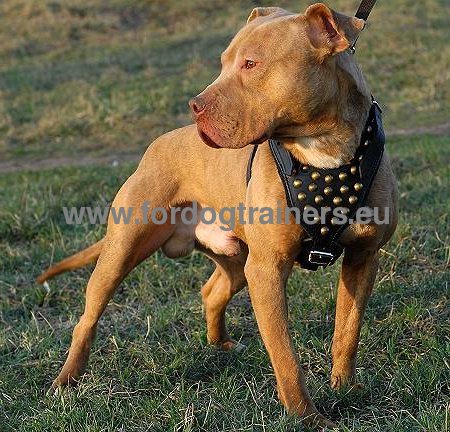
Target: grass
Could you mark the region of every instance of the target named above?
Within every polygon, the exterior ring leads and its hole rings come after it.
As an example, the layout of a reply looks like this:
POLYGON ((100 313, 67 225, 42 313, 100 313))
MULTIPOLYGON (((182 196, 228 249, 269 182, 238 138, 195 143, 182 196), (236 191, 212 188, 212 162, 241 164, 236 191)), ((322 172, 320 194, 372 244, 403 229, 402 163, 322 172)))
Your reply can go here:
MULTIPOLYGON (((79 387, 58 398, 46 397, 45 392, 61 365, 70 341, 71 330, 82 310, 84 289, 90 269, 83 269, 50 282, 50 293, 35 284, 33 279, 48 263, 74 252, 101 237, 105 227, 64 225, 61 205, 78 206, 108 202, 134 166, 124 165, 118 167, 64 168, 38 172, 22 172, 0 176, 2 208, 0 215, 0 322, 0 430, 54 431, 79 430, 100 431, 113 430, 290 431, 299 424, 286 416, 277 401, 273 372, 259 337, 246 290, 237 295, 227 313, 231 334, 249 347, 242 353, 220 353, 207 346, 199 289, 212 270, 211 264, 199 254, 173 262, 156 253, 125 280, 103 318, 87 374, 79 387)), ((329 389, 330 353, 337 267, 313 273, 295 271, 289 283, 290 321, 295 343, 307 375, 308 384, 320 409, 339 424, 343 431, 445 431, 447 426, 449 334, 448 292, 450 251, 449 244, 449 191, 444 185, 449 176, 449 138, 422 137, 392 141, 389 145, 401 190, 401 216, 399 229, 383 254, 379 281, 369 305, 362 332, 358 376, 366 388, 357 394, 335 393, 329 389)))
MULTIPOLYGON (((156 253, 126 279, 103 316, 88 370, 80 386, 54 399, 44 394, 64 361, 72 329, 82 311, 85 286, 91 269, 83 269, 51 281, 49 293, 33 281, 47 265, 100 239, 105 227, 65 225, 61 207, 107 204, 135 165, 121 162, 118 166, 68 167, 36 171, 19 171, 0 175, 0 431, 282 431, 303 430, 297 420, 287 417, 277 400, 274 375, 257 330, 246 289, 234 298, 227 315, 230 333, 248 346, 244 353, 220 353, 207 346, 199 290, 213 267, 200 253, 173 262, 156 253)), ((10 0, 0 3, 0 162, 85 156, 141 154, 150 140, 165 131, 189 122, 186 102, 218 74, 218 55, 255 5, 267 5, 267 1, 127 0, 10 0)), ((320 410, 338 423, 341 431, 448 431, 450 334, 449 315, 450 138, 444 135, 397 138, 388 143, 400 189, 400 224, 394 237, 383 252, 378 282, 368 307, 360 344, 358 377, 365 387, 358 393, 335 393, 328 387, 337 266, 314 273, 295 271, 289 282, 290 325, 311 392, 320 410)), ((446 0, 397 1, 377 3, 367 30, 361 38, 357 55, 378 99, 384 104, 387 131, 440 124, 447 121, 450 108, 450 38, 446 0)), ((353 13, 359 1, 336 0, 331 4, 340 11, 353 13)), ((280 0, 278 4, 292 10, 304 10, 306 2, 280 0)))
MULTIPOLYGON (((163 132, 190 122, 187 107, 188 99, 203 89, 218 73, 219 55, 255 5, 272 4, 265 0, 252 1, 160 0, 145 1, 103 0, 8 0, 0 4, 0 160, 19 158, 37 159, 68 156, 141 153, 149 141, 163 132)), ((450 15, 445 13, 447 5, 446 0, 427 0, 420 2, 397 0, 377 4, 369 23, 369 28, 360 39, 357 55, 375 94, 385 107, 387 130, 447 122, 450 109, 450 70, 448 63, 450 56, 450 15)), ((336 9, 353 15, 359 0, 336 0, 330 3, 336 9)), ((294 11, 303 11, 307 5, 306 1, 280 0, 278 4, 294 11)))

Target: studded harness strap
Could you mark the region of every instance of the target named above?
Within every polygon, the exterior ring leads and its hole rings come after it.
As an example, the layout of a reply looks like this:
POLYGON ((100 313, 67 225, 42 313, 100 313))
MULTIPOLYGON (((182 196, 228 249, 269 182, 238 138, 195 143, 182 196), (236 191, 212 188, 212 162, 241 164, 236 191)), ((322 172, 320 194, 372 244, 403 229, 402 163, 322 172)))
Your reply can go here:
MULTIPOLYGON (((351 224, 356 213, 364 204, 383 155, 385 139, 379 105, 373 101, 365 127, 361 137, 361 142, 352 160, 348 163, 340 167, 331 169, 322 169, 307 165, 303 165, 293 158, 280 142, 275 140, 269 140, 269 145, 285 190, 287 202, 290 208, 297 208, 300 212, 300 223, 308 235, 307 239, 302 242, 302 248, 297 260, 304 269, 317 270, 319 266, 327 266, 333 264, 343 252, 339 239, 344 230, 351 224)), ((253 160, 257 150, 256 145, 249 159, 247 174, 247 184, 250 179, 253 160)))

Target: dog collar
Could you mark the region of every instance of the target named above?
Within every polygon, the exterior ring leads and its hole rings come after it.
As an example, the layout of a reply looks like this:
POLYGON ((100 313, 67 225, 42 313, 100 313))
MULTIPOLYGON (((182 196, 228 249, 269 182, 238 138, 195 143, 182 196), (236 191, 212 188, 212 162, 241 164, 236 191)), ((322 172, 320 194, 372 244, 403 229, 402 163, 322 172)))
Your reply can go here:
MULTIPOLYGON (((288 205, 292 208, 299 208, 301 217, 299 222, 309 236, 302 243, 302 248, 297 260, 303 268, 313 270, 333 264, 343 252, 343 247, 339 244, 339 239, 344 230, 351 224, 358 209, 364 205, 383 156, 385 139, 381 116, 381 110, 377 102, 373 101, 361 138, 360 144, 350 162, 337 168, 329 169, 323 169, 308 165, 304 165, 294 159, 279 141, 269 139, 269 145, 280 177, 284 187, 288 205), (306 221, 304 215, 309 209, 315 209, 318 215, 324 213, 324 217, 306 221), (322 209, 326 207, 331 210, 323 213, 322 209)), ((256 145, 249 160, 247 175, 247 184, 250 178, 252 163, 257 149, 256 145)))

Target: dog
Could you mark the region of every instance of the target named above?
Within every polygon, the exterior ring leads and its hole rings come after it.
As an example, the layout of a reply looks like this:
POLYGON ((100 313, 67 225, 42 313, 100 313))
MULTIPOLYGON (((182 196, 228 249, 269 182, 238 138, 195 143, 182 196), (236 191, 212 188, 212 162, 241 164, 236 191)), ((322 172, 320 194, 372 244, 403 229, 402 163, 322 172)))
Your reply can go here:
MULTIPOLYGON (((279 202, 286 204, 286 196, 267 142, 269 138, 276 139, 299 163, 321 168, 336 168, 349 161, 355 153, 372 103, 369 88, 349 48, 365 25, 361 19, 345 16, 319 3, 309 6, 303 14, 292 13, 277 7, 259 7, 252 11, 245 26, 240 30, 221 56, 222 69, 217 79, 189 103, 196 123, 167 133, 155 140, 147 149, 135 172, 126 180, 114 199, 112 207, 133 208, 133 217, 146 200, 153 206, 171 210, 176 206, 189 206, 194 202, 217 209, 239 206, 276 208, 279 202), (254 145, 259 145, 253 161, 251 180, 246 184, 246 170, 254 145)), ((201 290, 206 320, 208 342, 228 351, 238 346, 226 330, 225 310, 233 295, 247 286, 260 332, 275 373, 279 398, 289 414, 297 415, 308 424, 333 427, 333 423, 318 412, 305 385, 305 379, 288 329, 286 293, 286 284, 307 233, 293 219, 283 224, 235 224, 232 233, 201 223, 191 228, 178 219, 177 223, 119 224, 113 222, 110 216, 105 237, 97 243, 54 266, 37 279, 41 283, 59 273, 97 262, 87 286, 85 310, 75 328, 67 359, 52 388, 73 383, 84 373, 98 321, 118 285, 133 268, 159 249, 171 257, 184 256, 195 248, 203 252, 215 262, 216 268, 201 290)), ((365 308, 376 278, 380 249, 393 235, 397 222, 397 185, 385 151, 367 198, 367 206, 389 209, 389 224, 351 224, 340 237, 344 252, 338 285, 335 325, 332 349, 331 387, 335 389, 354 384, 358 341, 365 308)))

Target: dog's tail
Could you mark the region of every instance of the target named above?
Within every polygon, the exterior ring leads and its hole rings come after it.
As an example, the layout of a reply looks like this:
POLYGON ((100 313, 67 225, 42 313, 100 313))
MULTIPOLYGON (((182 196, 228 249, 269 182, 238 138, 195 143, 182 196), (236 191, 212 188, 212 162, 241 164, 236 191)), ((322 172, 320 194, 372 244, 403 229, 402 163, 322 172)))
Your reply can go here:
POLYGON ((96 262, 101 252, 104 240, 103 239, 81 251, 71 256, 64 259, 51 267, 37 278, 38 283, 42 284, 49 279, 55 276, 64 272, 76 269, 84 266, 90 263, 96 262))

